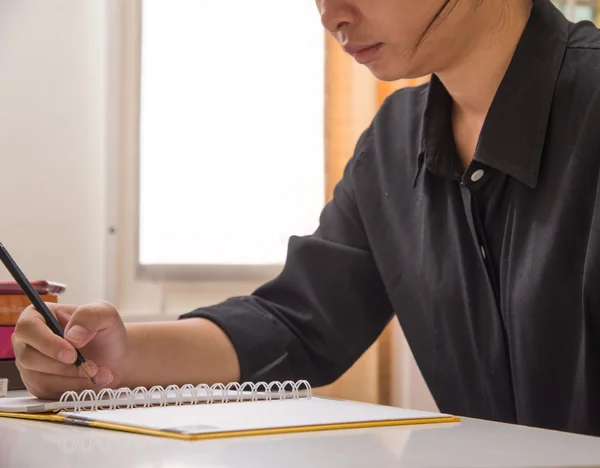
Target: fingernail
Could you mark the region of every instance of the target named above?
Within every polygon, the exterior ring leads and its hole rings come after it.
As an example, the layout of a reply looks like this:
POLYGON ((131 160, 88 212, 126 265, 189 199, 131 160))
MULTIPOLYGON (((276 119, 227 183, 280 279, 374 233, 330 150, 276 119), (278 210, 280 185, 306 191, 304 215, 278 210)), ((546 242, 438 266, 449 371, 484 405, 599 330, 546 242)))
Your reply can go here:
POLYGON ((77 325, 74 325, 74 326, 70 328, 66 335, 67 338, 75 342, 79 342, 83 341, 87 334, 88 333, 86 329, 81 326, 77 325))
POLYGON ((106 368, 99 368, 97 373, 94 377, 98 385, 107 385, 113 380, 113 376, 110 370, 106 368))
POLYGON ((76 357, 75 352, 71 350, 67 349, 66 349, 59 351, 58 357, 60 361, 67 364, 71 364, 75 361, 76 357))
MULTIPOLYGON (((97 366, 93 361, 87 360, 86 361, 87 367, 91 377, 95 376, 98 371, 98 367, 97 366)), ((88 376, 84 371, 84 370, 80 368, 79 373, 80 377, 87 378, 88 376)))

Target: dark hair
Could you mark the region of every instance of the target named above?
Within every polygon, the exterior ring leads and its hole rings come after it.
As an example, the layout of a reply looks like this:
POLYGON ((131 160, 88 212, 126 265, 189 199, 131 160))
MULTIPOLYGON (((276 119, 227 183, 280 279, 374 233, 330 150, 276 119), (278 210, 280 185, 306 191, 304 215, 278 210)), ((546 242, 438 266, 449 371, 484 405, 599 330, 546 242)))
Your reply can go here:
MULTIPOLYGON (((434 27, 443 23, 449 16, 460 0, 445 0, 445 1, 435 14, 426 28, 423 32, 414 46, 410 55, 414 55, 434 27)), ((471 11, 473 11, 481 5, 484 0, 473 0, 473 4, 471 6, 471 11)))
MULTIPOLYGON (((444 4, 440 7, 429 23, 425 30, 423 32, 414 46, 411 55, 414 55, 434 26, 438 21, 441 23, 446 19, 453 10, 458 2, 458 0, 445 0, 444 4), (449 6, 449 10, 445 15, 444 13, 449 6)), ((478 2, 482 0, 476 0, 478 2)))

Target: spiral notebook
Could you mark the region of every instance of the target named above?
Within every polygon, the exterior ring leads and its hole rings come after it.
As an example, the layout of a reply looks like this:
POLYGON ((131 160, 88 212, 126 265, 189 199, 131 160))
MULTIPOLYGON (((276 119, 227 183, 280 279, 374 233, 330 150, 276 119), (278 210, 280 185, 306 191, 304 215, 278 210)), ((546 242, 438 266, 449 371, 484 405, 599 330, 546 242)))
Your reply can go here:
POLYGON ((188 440, 326 430, 390 426, 415 424, 459 422, 459 418, 447 414, 433 413, 365 403, 314 396, 307 381, 258 383, 172 386, 167 387, 104 389, 97 393, 91 390, 64 393, 58 401, 39 400, 33 397, 0 399, 0 416, 79 425, 188 440))

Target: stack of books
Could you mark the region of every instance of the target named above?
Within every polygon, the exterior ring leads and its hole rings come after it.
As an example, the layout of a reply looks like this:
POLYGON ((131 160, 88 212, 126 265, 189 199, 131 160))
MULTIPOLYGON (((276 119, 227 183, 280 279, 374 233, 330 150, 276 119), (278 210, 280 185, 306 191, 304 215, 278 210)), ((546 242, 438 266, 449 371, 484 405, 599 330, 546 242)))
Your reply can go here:
MULTIPOLYGON (((24 387, 18 371, 15 364, 15 355, 12 347, 11 338, 20 314, 31 304, 27 297, 16 283, 12 282, 0 282, 0 379, 4 378, 8 379, 8 389, 11 390, 23 389, 24 387)), ((59 297, 66 289, 65 285, 58 283, 46 281, 34 281, 32 284, 44 302, 53 303, 57 303, 59 297)))

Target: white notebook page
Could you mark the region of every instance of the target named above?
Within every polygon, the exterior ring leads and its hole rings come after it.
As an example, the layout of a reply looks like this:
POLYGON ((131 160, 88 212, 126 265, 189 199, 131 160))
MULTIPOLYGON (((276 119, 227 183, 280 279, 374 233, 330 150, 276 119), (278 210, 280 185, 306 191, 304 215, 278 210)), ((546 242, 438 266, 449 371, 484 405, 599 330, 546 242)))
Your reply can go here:
POLYGON ((444 417, 448 415, 369 404, 313 397, 309 399, 224 403, 157 407, 92 411, 85 411, 78 413, 62 412, 61 414, 73 417, 134 427, 161 430, 187 434, 223 432, 348 423, 416 419, 444 417))

